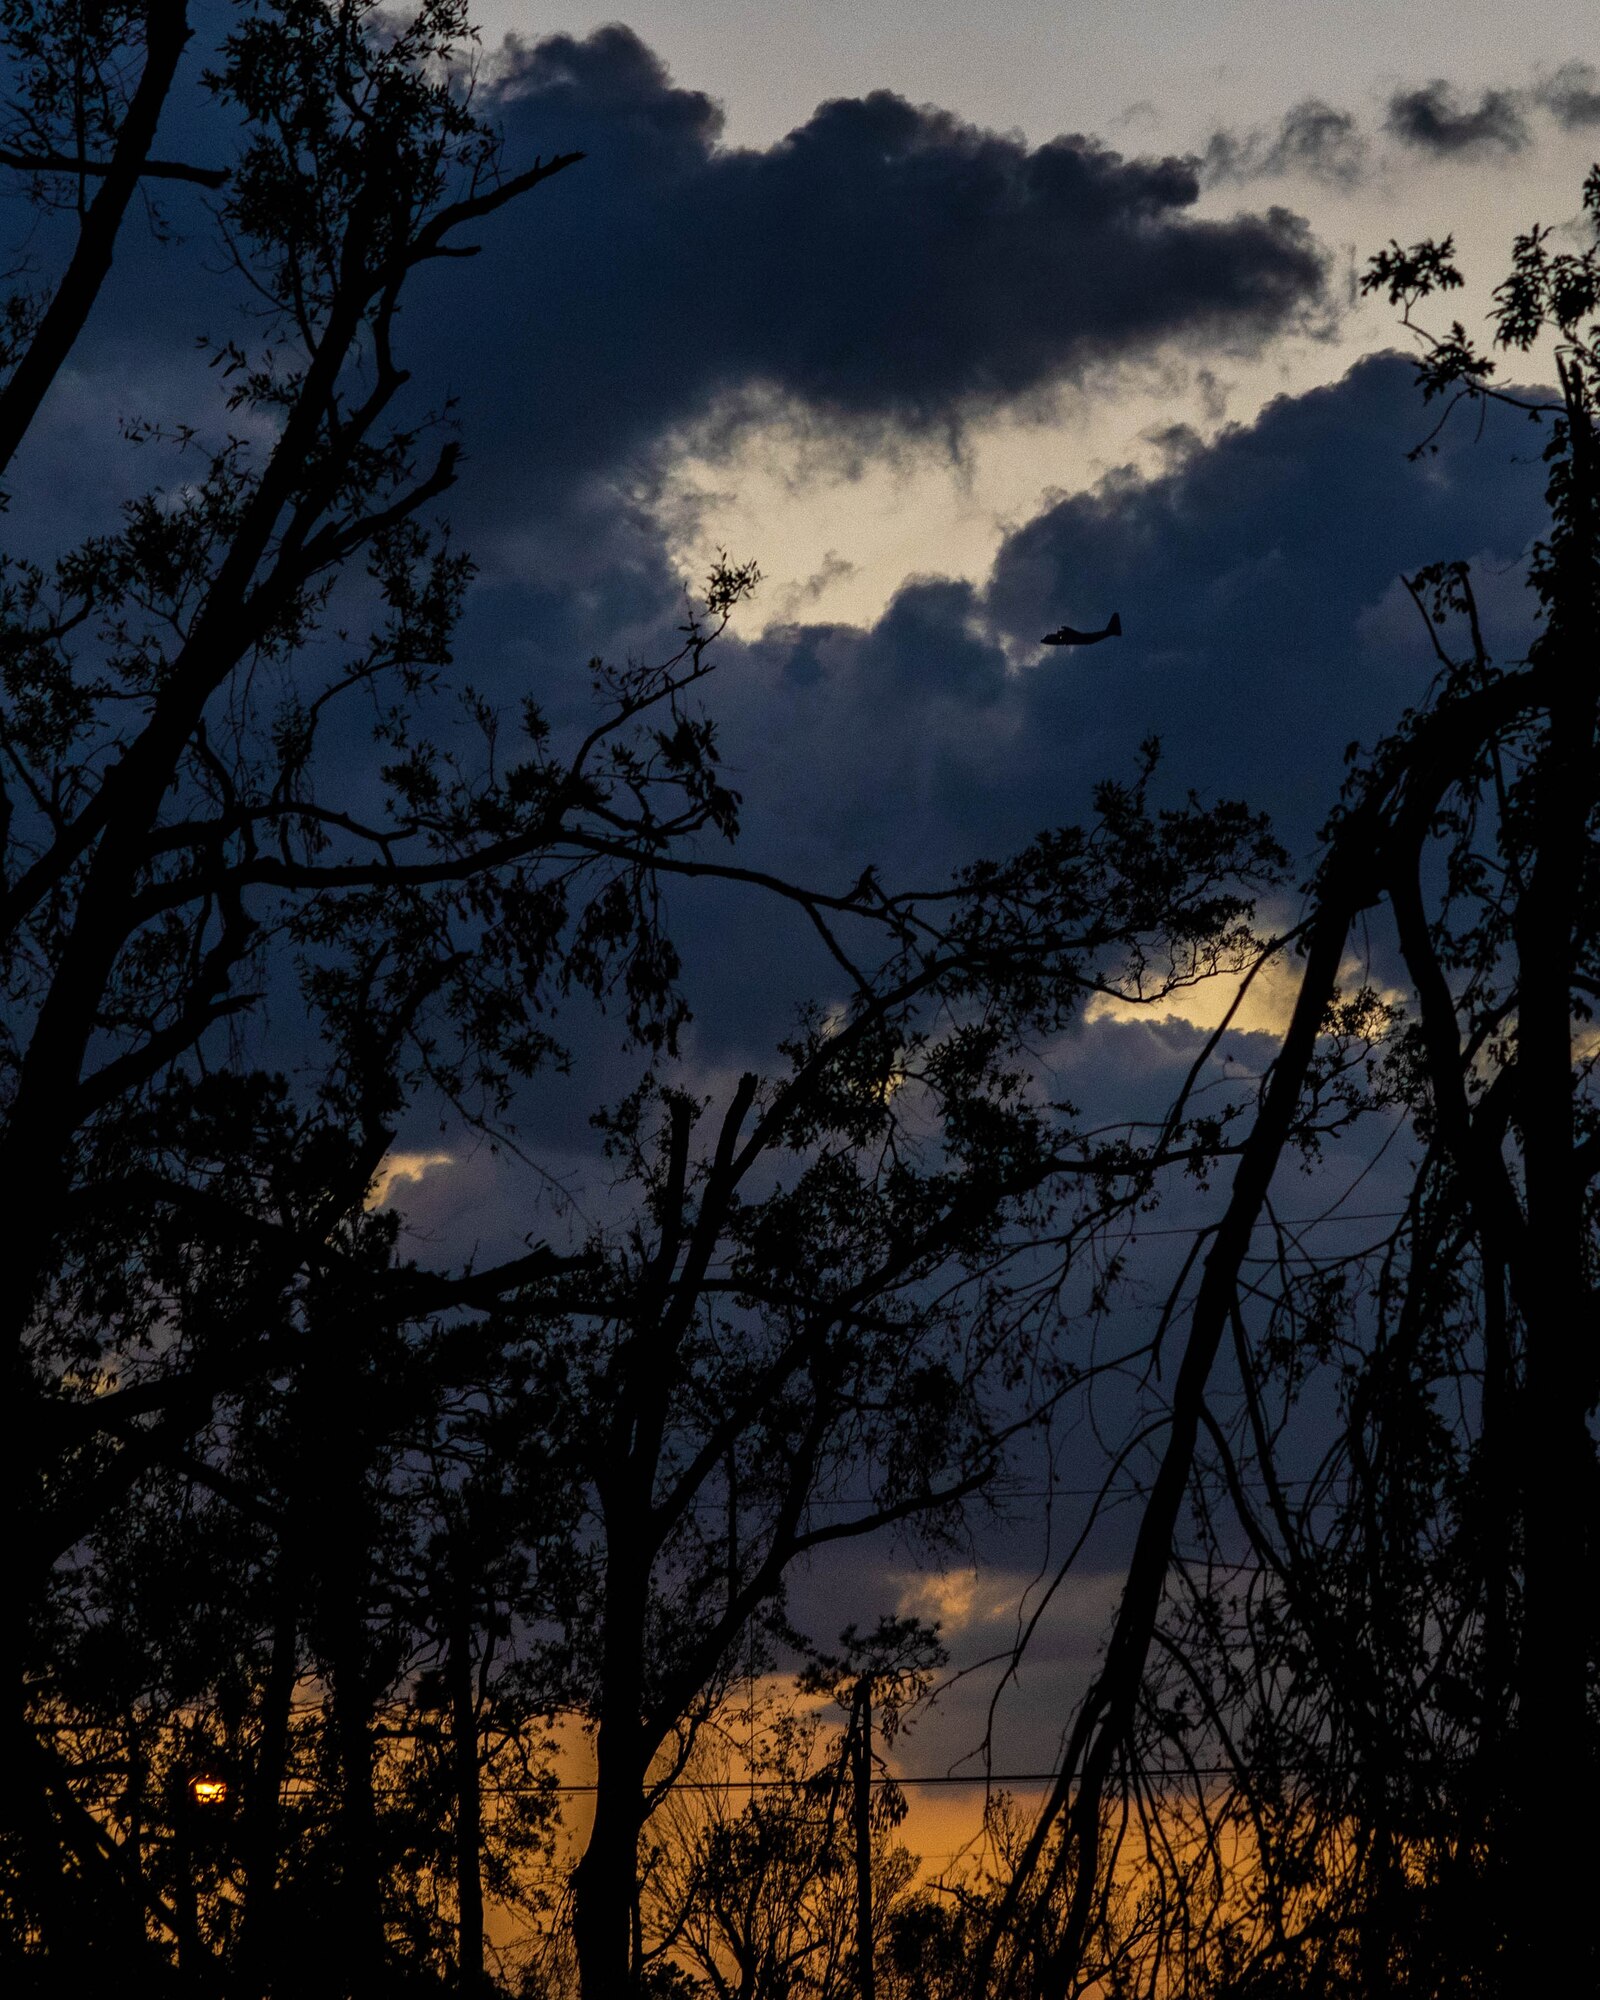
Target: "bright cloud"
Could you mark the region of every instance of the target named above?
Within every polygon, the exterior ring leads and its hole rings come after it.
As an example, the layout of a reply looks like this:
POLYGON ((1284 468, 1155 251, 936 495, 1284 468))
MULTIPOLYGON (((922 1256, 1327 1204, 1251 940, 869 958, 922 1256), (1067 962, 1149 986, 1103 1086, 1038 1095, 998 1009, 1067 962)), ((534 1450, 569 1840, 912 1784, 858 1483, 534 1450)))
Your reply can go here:
POLYGON ((371 1184, 366 1202, 368 1210, 375 1210, 390 1205, 392 1195, 398 1187, 419 1185, 432 1170, 455 1164, 455 1156, 447 1152, 426 1152, 398 1151, 386 1156, 371 1184))
MULTIPOLYGON (((1261 1034, 1280 1038, 1288 1026, 1300 990, 1304 961, 1281 953, 1261 965, 1240 999, 1241 977, 1219 974, 1179 989, 1157 1001, 1141 1003, 1098 994, 1084 1011, 1087 1024, 1108 1021, 1121 1023, 1175 1020, 1207 1033, 1223 1025, 1237 998, 1239 1004, 1230 1025, 1240 1035, 1261 1034)), ((1348 997, 1371 980, 1371 969, 1352 955, 1341 966, 1339 990, 1348 997)), ((1398 1004, 1404 996, 1395 988, 1379 987, 1378 998, 1388 1004, 1398 1004)))

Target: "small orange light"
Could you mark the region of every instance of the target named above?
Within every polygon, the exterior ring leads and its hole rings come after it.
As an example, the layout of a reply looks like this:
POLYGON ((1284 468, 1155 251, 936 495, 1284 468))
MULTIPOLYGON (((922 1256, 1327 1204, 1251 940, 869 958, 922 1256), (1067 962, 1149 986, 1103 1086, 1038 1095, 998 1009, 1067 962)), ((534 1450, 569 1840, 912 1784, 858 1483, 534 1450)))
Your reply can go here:
POLYGON ((225 1780, 215 1776, 203 1775, 192 1778, 189 1783, 189 1791, 195 1803, 202 1806, 224 1803, 228 1795, 228 1787, 225 1780))

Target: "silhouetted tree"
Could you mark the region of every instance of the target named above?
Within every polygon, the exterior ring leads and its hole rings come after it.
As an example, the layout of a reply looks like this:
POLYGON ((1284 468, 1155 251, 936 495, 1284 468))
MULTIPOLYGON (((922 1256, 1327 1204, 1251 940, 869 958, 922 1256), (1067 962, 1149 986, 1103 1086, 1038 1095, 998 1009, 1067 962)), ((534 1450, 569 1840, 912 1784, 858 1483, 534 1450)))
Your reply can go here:
MULTIPOLYGON (((1524 354, 1549 341, 1559 388, 1552 399, 1503 390, 1461 325, 1421 341, 1426 396, 1507 403, 1546 425, 1550 523, 1529 568, 1541 626, 1524 660, 1491 659, 1464 564, 1441 564, 1408 581, 1439 666, 1427 699, 1353 771, 1308 895, 1301 988, 1188 1312, 1163 1450, 1104 1664, 1075 1722, 1057 1787, 998 1914, 1017 1992, 1071 1992, 1107 1872, 1092 1866, 1115 1798, 1143 1815, 1149 1872, 1181 1901, 1159 1941, 1164 1977, 1223 1993, 1483 1995, 1584 1985, 1593 1974, 1581 1845, 1554 1832, 1594 1772, 1595 1617, 1573 1580, 1591 1561, 1596 1523, 1594 1303, 1600 1126, 1590 1022, 1600 977, 1596 732, 1600 501, 1595 459, 1600 249, 1556 252, 1539 229, 1519 239, 1493 315, 1497 345, 1524 354), (1275 1262, 1245 1271, 1253 1230, 1272 1219, 1271 1183, 1331 1068, 1358 1086, 1350 1110, 1398 1120, 1417 1156, 1399 1224, 1356 1254, 1323 1254, 1277 1228, 1275 1262), (1353 925, 1372 911, 1391 924, 1395 992, 1340 997, 1340 970, 1353 925), (1290 1473, 1322 1379, 1340 1419, 1303 1488, 1290 1473), (1237 1369, 1237 1422, 1222 1418, 1209 1390, 1225 1348, 1237 1369), (1042 1885, 1068 1919, 1053 1938, 1026 1904, 1042 1885), (1174 1538, 1186 1509, 1200 1549, 1180 1562, 1174 1538), (1205 1895, 1189 1889, 1226 1855, 1230 1878, 1205 1895)), ((1406 311, 1461 283, 1448 240, 1376 257, 1365 282, 1406 311)), ((1585 185, 1585 221, 1600 242, 1600 169, 1585 185)))
MULTIPOLYGON (((647 1926, 652 1951, 691 1967, 702 1991, 722 2000, 851 2000, 859 1993, 855 1833, 849 1799, 849 1743, 815 1713, 790 1707, 761 1721, 724 1755, 721 1782, 703 1775, 720 1767, 718 1758, 701 1754, 692 1765, 702 1790, 672 1795, 652 1822, 645 1887, 647 1926), (746 1793, 731 1765, 737 1760, 760 1785, 746 1793)), ((900 1817, 893 1794, 879 1788, 869 1829, 868 1860, 882 1935, 911 1878, 914 1861, 895 1839, 900 1817)))
POLYGON ((219 233, 257 315, 250 348, 224 336, 211 350, 222 391, 178 432, 132 426, 159 478, 110 528, 50 561, 9 557, 0 580, 4 1025, 0 1170, 7 1176, 8 1632, 0 1692, 7 1928, 61 1966, 139 1963, 150 1923, 171 1925, 84 1804, 33 1710, 51 1697, 61 1561, 208 1428, 224 1398, 295 1365, 308 1349, 307 1288, 326 1284, 410 1089, 425 1081, 470 1109, 498 1101, 554 1049, 541 1013, 558 987, 620 992, 637 1033, 666 1041, 682 1011, 647 879, 685 834, 733 828, 734 798, 715 778, 713 737, 680 703, 751 572, 719 571, 707 624, 690 620, 682 653, 658 670, 596 671, 597 723, 565 753, 530 705, 520 755, 455 768, 423 734, 471 566, 425 518, 454 480, 459 450, 437 418, 412 403, 394 344, 397 303, 414 271, 470 249, 460 234, 572 164, 570 156, 507 171, 452 62, 466 19, 453 0, 430 0, 398 27, 361 0, 240 6, 203 73, 181 69, 193 31, 182 4, 0 9, 10 89, 1 169, 59 217, 46 243, 68 238, 59 270, 6 307, 0 474, 4 477, 96 305, 141 188, 216 188, 219 233), (298 958, 312 1031, 294 1091, 249 1057, 263 997, 298 958), (183 78, 237 137, 230 163, 155 160, 155 128, 183 78), (332 721, 361 702, 377 720, 368 771, 322 754, 332 721))
POLYGON ((874 1865, 874 1831, 898 1824, 905 1814, 904 1794, 886 1773, 882 1778, 874 1740, 889 1744, 898 1736, 907 1711, 927 1690, 933 1671, 947 1660, 936 1630, 898 1616, 881 1618, 876 1629, 864 1634, 850 1626, 841 1636, 842 1654, 817 1658, 801 1685, 828 1692, 847 1715, 838 1776, 840 1790, 848 1780, 855 1901, 854 1985, 861 2000, 876 2000, 878 1946, 885 1918, 874 1865))
POLYGON ((698 1158, 693 1134, 707 1107, 651 1078, 601 1124, 642 1204, 621 1239, 596 1238, 582 1269, 508 1293, 496 1335, 526 1368, 526 1420, 583 1501, 561 1651, 573 1704, 593 1722, 598 1763, 595 1825, 575 1878, 575 1927, 586 1993, 624 1991, 630 1978, 640 1832, 708 1713, 766 1635, 784 1640, 783 1587, 792 1565, 826 1547, 889 1528, 939 1536, 994 1482, 1013 1438, 1041 1423, 1078 1372, 1049 1351, 1054 1285, 1039 1267, 1013 1287, 1006 1272, 1037 1254, 1059 1270, 1091 1216, 1145 1199, 1161 1164, 1193 1161, 1194 1136, 1174 1129, 1148 1150, 1121 1135, 1079 1136, 1066 1106, 1050 1105, 1016 1052, 1021 1041, 1062 1033, 1086 997, 1142 981, 1151 999, 1242 951, 1243 883, 1277 863, 1255 820, 1227 810, 1153 811, 1140 784, 1102 789, 1099 827, 1054 833, 1008 865, 967 872, 931 931, 900 905, 907 941, 841 1014, 812 1013, 790 1048, 787 1076, 741 1078, 698 1158))
POLYGON ((363 0, 240 0, 200 66, 182 0, 45 8, 0 4, 7 83, 0 165, 46 213, 59 264, 0 314, 0 476, 22 517, 21 449, 96 310, 129 219, 202 191, 251 318, 202 335, 212 367, 189 424, 129 426, 152 479, 98 534, 0 568, 0 1172, 6 1187, 6 1619, 0 1674, 0 1946, 18 1977, 239 1991, 374 1992, 400 1978, 483 1986, 483 1890, 542 1838, 542 1790, 491 1834, 483 1771, 528 1758, 527 1728, 559 1695, 597 1725, 600 1807, 575 1894, 585 1981, 609 1998, 633 1977, 639 1835, 671 1747, 686 1749, 751 1635, 781 1637, 784 1574, 813 1549, 887 1526, 933 1534, 992 1480, 1008 1436, 1042 1417, 1006 1373, 1046 1333, 1049 1293, 1009 1292, 998 1267, 1036 1253, 1059 1265, 1081 1217, 1149 1197, 1156 1172, 1205 1155, 1206 1129, 1178 1118, 1149 1146, 1076 1137, 1012 1052, 1020 1037, 1057 1032, 1091 991, 1147 996, 1242 961, 1252 889, 1280 865, 1261 821, 1237 806, 1155 811, 1147 783, 1101 791, 1099 819, 922 897, 880 887, 827 896, 736 868, 693 844, 733 836, 738 809, 694 693, 755 570, 720 562, 671 659, 592 675, 593 724, 568 740, 528 701, 516 734, 447 673, 471 568, 436 518, 460 465, 449 417, 409 381, 398 340, 407 283, 577 158, 507 164, 472 102, 460 0, 428 0, 395 19, 363 0), (484 1125, 560 1054, 549 1012, 568 992, 614 1003, 663 1072, 605 1124, 643 1203, 632 1225, 565 1258, 539 1245, 501 1270, 420 1270, 365 1202, 406 1109, 423 1094, 484 1125), (657 891, 664 874, 725 876, 797 904, 850 984, 842 1014, 808 1018, 781 1078, 742 1081, 697 1159, 700 1106, 666 1072, 686 1006, 657 891), (228 159, 157 158, 155 136, 181 95, 228 159), (215 1760, 229 1797, 202 1805, 188 1781, 215 1760), (463 707, 473 750, 442 747, 463 707))

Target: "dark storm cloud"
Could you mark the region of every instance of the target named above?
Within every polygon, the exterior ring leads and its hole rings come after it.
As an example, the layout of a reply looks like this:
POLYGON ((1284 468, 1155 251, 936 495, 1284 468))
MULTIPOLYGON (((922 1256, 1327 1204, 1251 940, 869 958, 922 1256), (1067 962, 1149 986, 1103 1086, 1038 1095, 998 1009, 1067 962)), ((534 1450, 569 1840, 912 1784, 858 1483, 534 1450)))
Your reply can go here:
POLYGON ((494 255, 437 283, 422 330, 443 359, 475 327, 470 371, 457 359, 454 371, 474 408, 495 413, 472 444, 481 462, 537 461, 546 478, 646 459, 661 435, 730 403, 755 411, 799 404, 813 420, 859 432, 876 425, 941 436, 973 416, 1167 340, 1252 346, 1326 307, 1324 262, 1303 221, 1280 209, 1211 222, 1193 216, 1199 180, 1192 162, 1126 158, 1089 138, 1063 137, 1034 148, 884 92, 828 104, 767 151, 721 148, 721 113, 707 96, 674 86, 658 59, 625 27, 507 48, 491 97, 506 130, 508 161, 580 147, 587 160, 495 231, 494 255))
MULTIPOLYGON (((513 52, 496 87, 511 163, 578 144, 590 158, 484 232, 484 256, 426 276, 404 317, 404 356, 430 401, 458 387, 469 462, 449 509, 484 566, 456 652, 466 676, 509 709, 532 688, 561 725, 578 723, 590 655, 656 657, 682 602, 649 501, 648 473, 662 439, 721 400, 761 391, 802 402, 853 436, 887 423, 932 430, 1164 338, 1262 340, 1321 298, 1322 266, 1301 225, 1278 210, 1219 223, 1196 220, 1193 163, 1127 160, 1083 138, 1030 147, 886 95, 832 104, 767 152, 719 150, 720 114, 707 97, 675 87, 636 37, 617 29, 513 52), (641 504, 628 502, 623 477, 643 465, 641 504)), ((936 578, 910 582, 871 629, 798 623, 729 658, 710 695, 747 809, 744 857, 844 888, 875 855, 887 876, 929 878, 1084 813, 1094 779, 1127 773, 1145 733, 1167 737, 1169 783, 1270 805, 1301 848, 1334 797, 1344 742, 1378 734, 1425 685, 1429 665, 1393 596, 1401 568, 1484 549, 1509 565, 1536 527, 1539 467, 1509 468, 1497 432, 1412 467, 1403 456, 1422 424, 1407 363, 1366 363, 1334 387, 1274 404, 1254 425, 1172 451, 1159 479, 1118 478, 1055 505, 1008 539, 987 586, 936 578), (1062 619, 1092 625, 1120 609, 1128 637, 1085 655, 1041 659, 1033 642, 1062 619)), ((702 1015, 766 1043, 771 1006, 745 997, 752 950, 780 968, 791 999, 810 975, 784 958, 793 928, 747 898, 697 902, 686 888, 677 903, 702 1015)), ((91 352, 72 390, 130 413, 151 402, 138 356, 183 351, 197 327, 161 247, 131 254, 99 356, 122 355, 129 383, 98 391, 91 352)), ((62 449, 78 433, 63 390, 56 403, 62 449)))
MULTIPOLYGON (((420 271, 408 293, 399 338, 420 399, 457 391, 468 464, 451 507, 480 552, 498 561, 525 526, 533 570, 559 580, 653 567, 639 534, 669 439, 697 426, 778 414, 862 449, 893 432, 949 442, 969 420, 1165 342, 1251 348, 1330 309, 1324 258, 1303 221, 1279 207, 1218 221, 1197 218, 1198 177, 1192 161, 1129 158, 1088 137, 1059 137, 1035 148, 885 92, 829 103, 767 150, 725 148, 720 108, 705 94, 678 86, 632 31, 615 27, 505 48, 480 88, 479 109, 504 125, 509 169, 560 150, 582 149, 584 162, 482 228, 482 257, 420 271), (618 482, 642 504, 628 521, 617 513, 618 482)), ((221 398, 192 355, 195 332, 234 333, 242 300, 225 260, 209 254, 203 205, 181 188, 168 202, 176 240, 161 245, 130 231, 106 306, 77 359, 86 385, 102 381, 121 418, 144 398, 124 383, 153 356, 187 357, 199 415, 221 398)), ((218 109, 186 103, 163 143, 225 163, 238 141, 218 109)))
MULTIPOLYGON (((1199 183, 1192 161, 1128 158, 1087 137, 1062 137, 1034 148, 884 92, 830 103, 768 150, 724 148, 720 108, 705 94, 678 86, 635 34, 616 27, 506 48, 484 84, 479 107, 505 125, 507 166, 576 147, 585 161, 482 230, 482 257, 419 272, 399 330, 404 359, 429 404, 455 390, 467 458, 450 511, 484 568, 473 637, 508 659, 568 663, 598 650, 650 652, 675 622, 680 602, 653 511, 672 440, 697 427, 779 414, 847 447, 873 450, 891 434, 950 442, 971 419, 1068 382, 1087 368, 1182 341, 1189 347, 1249 348, 1328 310, 1324 261, 1305 224, 1282 208, 1208 221, 1194 215, 1199 183)), ((219 386, 192 355, 195 332, 232 333, 239 306, 188 205, 176 244, 131 241, 109 306, 80 359, 87 396, 113 398, 115 418, 170 399, 138 377, 149 356, 179 356, 202 419, 219 386)), ((203 130, 170 134, 210 158, 228 158, 233 139, 208 112, 203 130)))
POLYGON ((1268 806, 1302 852, 1337 795, 1346 743, 1376 738, 1422 693, 1433 668, 1426 637, 1398 583, 1399 574, 1439 558, 1485 557, 1481 586, 1492 637, 1513 648, 1528 638, 1520 556, 1539 526, 1542 471, 1521 427, 1491 417, 1480 442, 1467 424, 1445 434, 1439 456, 1406 460, 1424 422, 1410 363, 1392 354, 1360 362, 1337 384, 1271 403, 1255 421, 1174 456, 1157 478, 1124 474, 1058 502, 1008 537, 985 586, 928 579, 908 583, 872 629, 804 625, 768 635, 720 691, 731 751, 746 772, 753 833, 843 871, 864 849, 885 852, 903 869, 1003 849, 1085 809, 1095 779, 1126 773, 1145 734, 1164 736, 1168 784, 1268 806), (1094 626, 1119 609, 1127 636, 1087 652, 1047 655, 1036 639, 1063 619, 1094 626))
POLYGON ((1358 184, 1367 173, 1370 147, 1354 115, 1313 96, 1290 107, 1275 130, 1258 129, 1242 134, 1219 129, 1208 142, 1201 159, 1201 176, 1209 185, 1296 174, 1344 188, 1358 184))
MULTIPOLYGON (((1159 796, 1237 797, 1271 812, 1284 840, 1303 859, 1339 794, 1347 743, 1376 741, 1427 688, 1436 663, 1399 576, 1437 559, 1473 558, 1488 638, 1500 657, 1518 657, 1532 632, 1524 553, 1541 526, 1543 470, 1525 424, 1490 411, 1481 440, 1470 423, 1445 430, 1438 455, 1407 461, 1425 423, 1410 359, 1391 354, 1359 362, 1340 382, 1270 404, 1255 421, 1178 455, 1153 479, 1124 474, 1054 504, 1007 538, 987 582, 912 580, 872 627, 804 623, 773 631, 727 659, 712 697, 732 777, 747 797, 740 860, 843 891, 873 858, 886 881, 936 886, 962 861, 1010 852, 1044 828, 1084 818, 1096 780, 1131 775, 1142 738, 1164 739, 1159 796), (1063 619, 1094 626, 1120 609, 1126 636, 1083 653, 1045 654, 1036 640, 1063 619)), ((771 1036, 754 967, 783 965, 791 989, 834 993, 838 975, 779 912, 745 893, 678 896, 674 919, 695 977, 704 1053, 758 1053, 771 1036)))
POLYGON ((1419 88, 1395 93, 1389 102, 1384 128, 1408 148, 1437 156, 1458 157, 1522 151, 1531 138, 1520 92, 1501 88, 1485 89, 1474 107, 1464 103, 1450 84, 1438 78, 1419 88))

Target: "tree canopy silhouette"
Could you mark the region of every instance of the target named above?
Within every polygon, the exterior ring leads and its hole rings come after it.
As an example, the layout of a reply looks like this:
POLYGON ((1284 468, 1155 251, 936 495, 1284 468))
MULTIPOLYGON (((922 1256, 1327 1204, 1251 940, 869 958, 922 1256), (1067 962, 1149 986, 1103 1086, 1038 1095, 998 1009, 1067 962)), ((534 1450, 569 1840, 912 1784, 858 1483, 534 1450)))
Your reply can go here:
POLYGON ((1450 240, 1387 249, 1369 264, 1365 289, 1385 293, 1420 339, 1419 385, 1445 412, 1493 397, 1544 426, 1550 525, 1528 568, 1541 619, 1526 658, 1498 663, 1487 648, 1467 565, 1447 559, 1406 580, 1438 667, 1426 699, 1349 772, 1292 942, 1303 960, 1293 1017, 1266 1079, 1194 1291, 1168 1308, 1187 1328, 1127 1584, 1101 1669, 1071 1728, 1066 1758, 980 1960, 979 1988, 1064 1996, 1078 1985, 1112 1879, 1104 1845, 1119 1800, 1143 1823, 1145 1863, 1171 1900, 1155 1953, 1186 1991, 1489 1995, 1561 1984, 1591 1965, 1579 1847, 1553 1831, 1593 1770, 1594 1619, 1572 1582, 1593 1547, 1597 1118, 1592 1020, 1600 920, 1596 872, 1595 658, 1600 511, 1595 458, 1600 169, 1583 190, 1588 246, 1558 253, 1538 228, 1519 238, 1492 317, 1500 350, 1550 353, 1559 389, 1549 397, 1498 388, 1495 361, 1460 325, 1426 331, 1425 302, 1462 284, 1450 240), (1273 1179, 1331 1076, 1343 1077, 1349 1116, 1388 1123, 1415 1155, 1403 1208, 1375 1243, 1329 1252, 1277 1218, 1273 1179), (1387 929, 1367 986, 1340 989, 1355 927, 1387 929), (1180 1520, 1198 1545, 1179 1555, 1180 1520))
POLYGON ((175 255, 160 198, 197 202, 241 309, 193 331, 209 364, 190 421, 127 423, 151 483, 53 553, 24 536, 0 573, 0 944, 5 982, 0 1168, 7 1183, 7 1613, 0 1691, 0 1952, 16 1977, 70 1991, 112 1975, 157 1990, 375 1992, 401 1981, 487 1988, 485 1897, 524 1903, 550 1828, 540 1720, 568 1701, 597 1726, 607 1805, 579 1883, 579 1943, 592 1993, 636 1977, 637 1844, 655 1750, 703 1713, 751 1621, 776 1624, 786 1566, 836 1535, 940 1519, 982 1487, 1038 1406, 1007 1400, 1018 1320, 984 1295, 983 1263, 1033 1244, 1043 1210, 1125 1206, 1202 1141, 1174 1124, 1154 1156, 1042 1109, 1015 1052, 1100 992, 1152 994, 1241 962, 1253 892, 1282 862, 1261 821, 1240 807, 1157 809, 1142 775, 1099 794, 1099 819, 930 889, 819 893, 728 860, 739 811, 697 696, 755 567, 719 562, 671 657, 649 666, 590 663, 588 720, 559 726, 531 694, 512 712, 455 680, 453 638, 474 577, 441 512, 463 462, 450 408, 407 372, 402 301, 419 271, 476 252, 472 231, 576 165, 578 154, 510 161, 475 107, 463 5, 430 0, 397 21, 362 0, 261 0, 201 15, 151 0, 86 8, 0 7, 7 93, 0 166, 47 220, 58 267, 5 306, 0 459, 13 521, 30 522, 31 440, 141 221, 175 255), (421 1268, 368 1197, 408 1107, 425 1102, 490 1131, 565 1054, 552 1017, 573 996, 618 1007, 648 1082, 609 1120, 639 1206, 619 1229, 490 1268, 421 1268), (687 983, 662 917, 661 882, 712 875, 786 902, 824 943, 849 995, 840 1020, 809 1015, 774 1078, 742 1082, 697 1161, 699 1106, 671 1078, 687 983), (165 131, 206 134, 204 158, 155 150, 165 131), (836 1488, 854 1508, 824 1533, 810 1510, 836 1488))
POLYGON ((1521 237, 1494 316, 1499 349, 1554 359, 1549 398, 1507 389, 1463 327, 1421 332, 1428 301, 1461 284, 1450 241, 1383 251, 1366 276, 1419 332, 1421 387, 1442 410, 1498 398, 1545 426, 1550 526, 1529 568, 1542 622, 1525 659, 1491 657, 1467 567, 1448 557, 1405 580, 1436 651, 1432 688, 1350 772, 1288 935, 1258 938, 1254 900, 1288 865, 1261 816, 1233 801, 1160 804, 1157 746, 1086 818, 933 884, 896 884, 870 855, 843 895, 746 866, 707 697, 719 639, 759 573, 723 556, 665 656, 491 698, 453 658, 476 574, 446 518, 466 441, 442 387, 408 372, 407 289, 515 202, 567 199, 580 155, 508 159, 476 88, 461 0, 386 15, 366 0, 122 1, 54 9, 0 0, 0 167, 40 233, 0 312, 0 976, 0 1169, 6 1189, 6 1597, 0 1692, 0 1965, 20 1988, 76 1993, 112 1977, 175 1995, 695 1992, 1060 1999, 1094 1986, 1217 1995, 1497 1994, 1587 1971, 1582 1848, 1552 1830, 1593 1775, 1594 1617, 1573 1597, 1593 1551, 1599 906, 1595 868, 1600 169, 1585 186, 1586 248, 1521 237), (992 1801, 987 1858, 944 1898, 912 1884, 873 1761, 874 1722, 935 1656, 931 1635, 889 1621, 839 1654, 792 1611, 791 1578, 820 1551, 889 1532, 938 1550, 1002 1497, 1011 1456, 1112 1366, 1141 1376, 1119 1469, 1153 1449, 1119 1610, 1041 1815, 992 1801), (597 1214, 498 1263, 430 1261, 379 1197, 383 1160, 418 1109, 521 1146, 575 1006, 613 1009, 627 1046, 592 1085, 597 1214), (1195 1066, 1163 1117, 1094 1127, 1051 1086, 1048 1055, 1098 1001, 1132 1007, 1297 954, 1297 999, 1260 1092, 1202 1109, 1195 1066), (144 486, 66 530, 37 445, 134 232, 147 228, 202 354, 189 416, 124 424, 144 486), (780 905, 823 957, 833 995, 784 994, 795 1026, 761 1064, 718 1082, 682 1060, 696 973, 672 942, 663 885, 704 878, 780 905), (1330 1253, 1281 1218, 1281 1174, 1382 1123, 1413 1156, 1394 1228, 1330 1253), (1199 1196, 1232 1173, 1154 1330, 1138 1319, 1110 1362, 1081 1333, 1115 1319, 1125 1261, 1090 1253, 1185 1175, 1199 1196), (787 1672, 837 1705, 842 1729, 794 1713, 772 1731, 765 1802, 694 1818, 684 1800, 737 1684, 787 1672), (564 1878, 553 1732, 574 1724, 593 1739, 595 1818, 564 1878), (514 1964, 494 1932, 516 1917, 553 1947, 514 1964), (173 213, 215 266, 189 296, 173 213))

